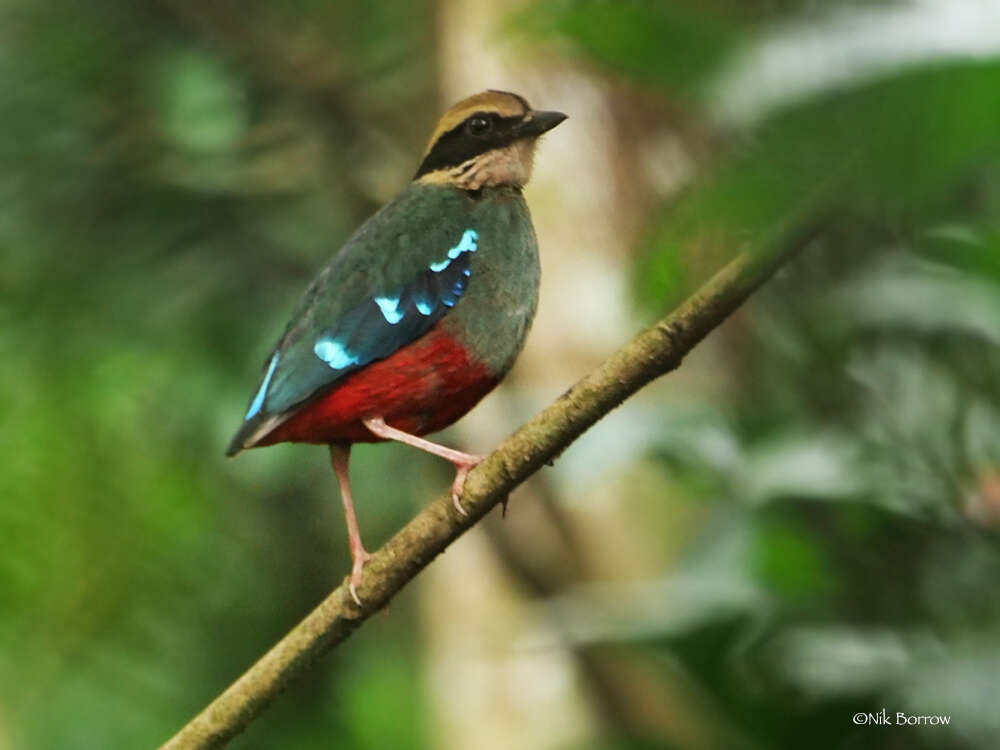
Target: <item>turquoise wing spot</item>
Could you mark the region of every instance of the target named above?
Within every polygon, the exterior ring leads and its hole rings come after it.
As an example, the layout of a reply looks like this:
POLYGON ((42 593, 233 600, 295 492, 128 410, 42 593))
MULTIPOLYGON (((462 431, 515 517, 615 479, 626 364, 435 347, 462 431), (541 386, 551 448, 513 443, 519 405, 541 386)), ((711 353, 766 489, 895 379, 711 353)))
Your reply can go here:
MULTIPOLYGON (((458 243, 447 251, 445 259, 429 263, 429 269, 395 293, 374 296, 362 307, 347 314, 355 322, 338 331, 335 327, 316 340, 313 350, 317 357, 335 371, 350 371, 381 357, 419 336, 442 315, 444 309, 453 307, 464 291, 471 271, 468 258, 460 259, 464 254, 477 252, 478 246, 478 233, 471 228, 464 231, 458 243), (343 341, 348 339, 352 342, 350 351, 343 341), (413 314, 414 307, 420 317, 413 314)), ((261 403, 276 360, 275 358, 259 397, 261 403)), ((256 398, 250 414, 255 414, 260 407, 256 398)))
POLYGON ((384 318, 390 325, 394 325, 400 321, 403 317, 404 313, 398 309, 400 298, 398 297, 377 296, 373 298, 378 306, 384 318))
POLYGON ((332 369, 339 370, 343 369, 359 362, 360 357, 349 353, 342 343, 327 337, 323 337, 317 341, 314 347, 314 352, 317 357, 328 364, 332 369))
POLYGON ((446 258, 441 261, 433 262, 429 265, 430 270, 436 273, 440 272, 447 268, 451 261, 457 258, 462 254, 466 252, 476 252, 478 243, 478 233, 473 229, 467 229, 463 234, 459 243, 448 251, 446 258))
POLYGON ((278 362, 279 356, 279 352, 275 352, 270 362, 264 379, 250 406, 244 420, 249 420, 259 412, 262 407, 266 394, 278 362))
POLYGON ((477 248, 478 235, 476 231, 472 229, 467 229, 464 233, 458 245, 450 249, 448 255, 449 259, 454 259, 465 252, 475 252, 477 248))
MULTIPOLYGON (((385 359, 430 331, 462 298, 471 280, 473 255, 478 249, 478 232, 473 228, 464 229, 454 247, 443 247, 456 230, 442 228, 435 231, 434 245, 439 260, 426 259, 413 270, 414 276, 401 284, 370 287, 355 304, 348 306, 324 327, 310 317, 296 321, 296 336, 285 336, 267 366, 262 381, 248 409, 240 439, 232 444, 231 453, 244 447, 242 440, 268 416, 288 413, 299 408, 309 398, 374 361, 385 359), (276 372, 280 360, 282 373, 276 372)), ((306 311, 311 315, 317 311, 314 307, 306 311)))

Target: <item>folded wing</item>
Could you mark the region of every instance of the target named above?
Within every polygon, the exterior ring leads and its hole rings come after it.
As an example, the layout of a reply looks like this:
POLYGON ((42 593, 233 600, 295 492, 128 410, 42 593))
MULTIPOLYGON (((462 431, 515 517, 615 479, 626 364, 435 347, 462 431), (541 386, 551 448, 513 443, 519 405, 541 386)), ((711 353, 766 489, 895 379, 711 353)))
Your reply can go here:
POLYGON ((345 377, 374 361, 384 359, 429 331, 459 300, 471 279, 471 256, 477 249, 477 233, 472 229, 465 229, 450 248, 447 241, 440 243, 441 250, 414 260, 412 255, 400 261, 409 277, 401 283, 396 279, 401 273, 364 276, 366 291, 352 290, 353 302, 333 305, 323 304, 324 289, 310 289, 302 306, 268 360, 243 422, 226 452, 230 455, 251 446, 264 435, 319 395, 326 393, 345 377))

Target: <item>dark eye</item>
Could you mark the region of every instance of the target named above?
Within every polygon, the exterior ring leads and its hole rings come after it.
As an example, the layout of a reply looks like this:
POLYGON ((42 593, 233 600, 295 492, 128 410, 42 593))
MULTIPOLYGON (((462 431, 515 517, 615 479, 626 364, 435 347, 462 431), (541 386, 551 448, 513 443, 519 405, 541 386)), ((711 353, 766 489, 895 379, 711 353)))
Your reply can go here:
POLYGON ((489 132, 492 128, 492 121, 484 117, 473 117, 468 120, 466 127, 468 133, 475 136, 482 136, 489 132))

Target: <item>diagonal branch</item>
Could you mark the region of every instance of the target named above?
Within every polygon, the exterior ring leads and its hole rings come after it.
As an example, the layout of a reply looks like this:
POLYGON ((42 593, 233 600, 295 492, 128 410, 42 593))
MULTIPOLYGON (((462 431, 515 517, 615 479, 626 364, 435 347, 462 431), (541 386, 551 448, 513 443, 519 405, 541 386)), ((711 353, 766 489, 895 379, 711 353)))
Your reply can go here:
POLYGON ((352 601, 345 582, 163 746, 160 750, 197 750, 222 747, 255 719, 291 681, 305 672, 317 658, 343 641, 372 614, 380 609, 443 550, 542 466, 550 462, 602 417, 654 379, 677 368, 686 354, 736 309, 819 231, 820 222, 812 220, 785 228, 755 250, 748 250, 736 257, 673 312, 643 332, 512 435, 468 475, 462 500, 469 516, 458 515, 448 494, 438 497, 370 558, 359 593, 365 607, 359 608, 352 601))

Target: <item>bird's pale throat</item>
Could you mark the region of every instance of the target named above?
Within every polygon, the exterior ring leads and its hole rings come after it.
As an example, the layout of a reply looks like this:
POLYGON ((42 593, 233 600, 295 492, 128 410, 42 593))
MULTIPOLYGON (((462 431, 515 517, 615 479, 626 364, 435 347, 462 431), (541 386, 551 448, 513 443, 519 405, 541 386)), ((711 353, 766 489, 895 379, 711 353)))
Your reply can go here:
POLYGON ((425 184, 452 185, 465 190, 476 190, 486 187, 493 187, 506 185, 523 186, 530 180, 532 172, 537 141, 533 138, 524 138, 499 148, 493 148, 476 155, 456 166, 439 169, 421 176, 418 181, 425 184))

